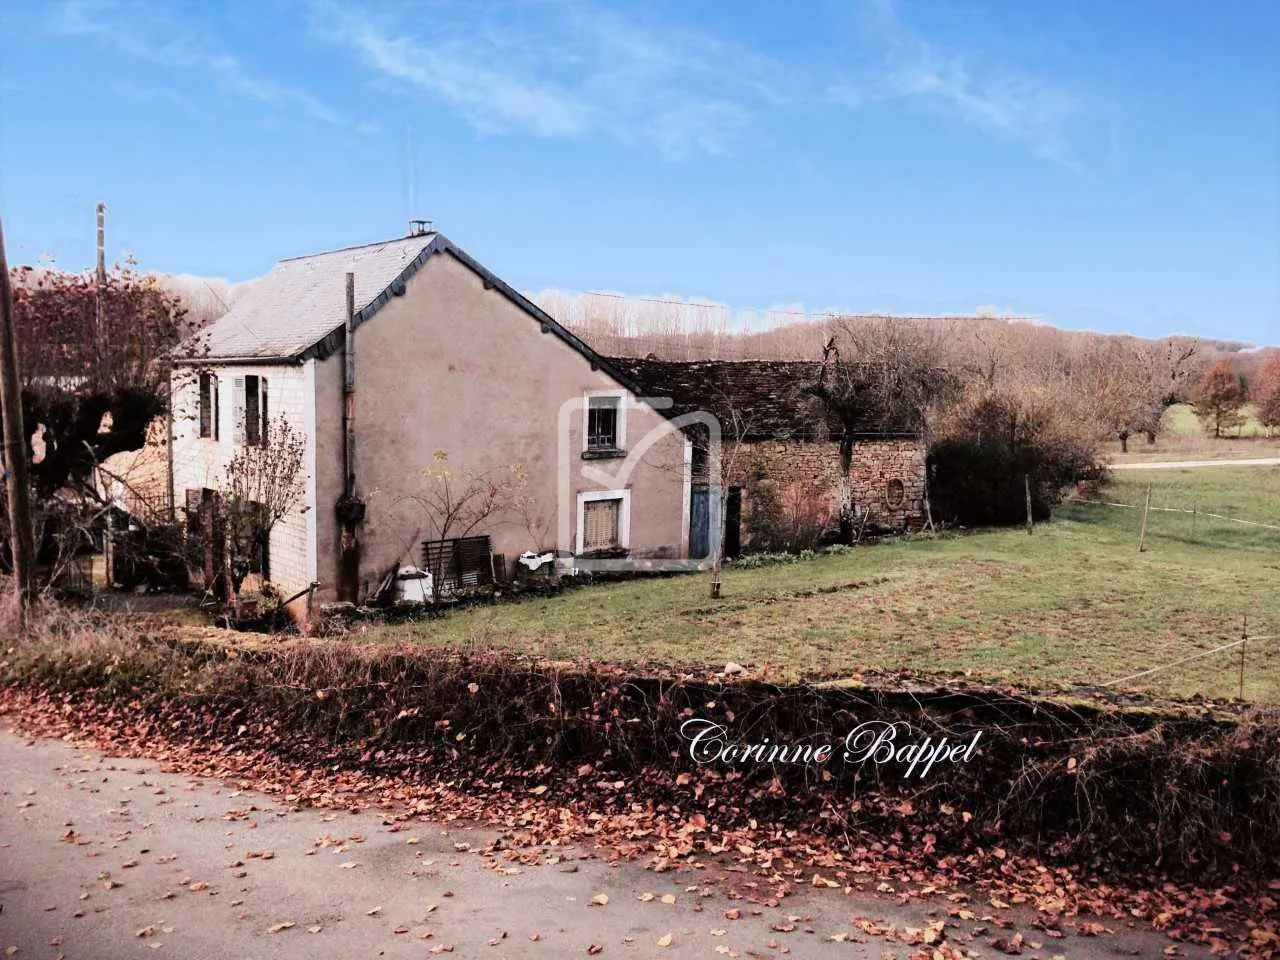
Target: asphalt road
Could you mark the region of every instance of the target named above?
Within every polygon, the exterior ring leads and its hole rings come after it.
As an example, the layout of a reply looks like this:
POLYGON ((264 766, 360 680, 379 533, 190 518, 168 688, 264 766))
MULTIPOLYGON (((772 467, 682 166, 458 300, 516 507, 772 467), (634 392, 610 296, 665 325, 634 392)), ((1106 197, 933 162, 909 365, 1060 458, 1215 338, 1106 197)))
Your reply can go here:
MULTIPOLYGON (((415 821, 396 824, 378 812, 345 813, 290 809, 265 796, 160 770, 144 761, 111 758, 62 741, 30 740, 0 726, 0 957, 102 960, 161 958, 463 957, 544 959, 583 956, 596 944, 601 957, 701 957, 906 958, 912 949, 854 929, 855 916, 918 929, 946 916, 947 903, 898 905, 893 901, 806 888, 774 908, 754 901, 750 875, 719 872, 723 880, 707 887, 708 872, 652 873, 635 863, 612 865, 571 850, 558 865, 525 866, 479 853, 496 835, 479 828, 415 821), (731 900, 727 887, 735 883, 743 898, 731 900)), ((1167 942, 1156 935, 1122 929, 1114 937, 1082 938, 1071 932, 1023 955, 1095 960, 1120 956, 1159 957, 1167 942)), ((1041 932, 1022 926, 1028 941, 1047 940, 1041 932)), ((995 954, 981 935, 974 943, 987 957, 995 954)), ((1183 947, 1179 957, 1206 956, 1183 947)))

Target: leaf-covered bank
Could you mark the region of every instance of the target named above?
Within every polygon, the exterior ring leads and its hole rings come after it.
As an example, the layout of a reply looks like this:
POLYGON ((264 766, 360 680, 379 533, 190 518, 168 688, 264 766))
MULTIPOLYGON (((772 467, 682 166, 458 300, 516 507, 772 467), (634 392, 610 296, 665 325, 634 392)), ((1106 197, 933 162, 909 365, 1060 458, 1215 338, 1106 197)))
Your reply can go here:
POLYGON ((218 768, 251 764, 301 803, 354 781, 412 798, 450 796, 464 815, 503 818, 515 844, 590 837, 625 856, 645 856, 660 870, 715 856, 735 856, 781 887, 803 881, 921 891, 975 882, 1058 917, 1106 903, 1185 938, 1207 938, 1214 911, 1233 912, 1264 935, 1276 907, 1271 872, 1280 858, 1280 718, 1260 711, 1235 714, 1148 708, 1119 710, 1100 702, 1065 703, 977 685, 900 682, 878 686, 773 685, 696 671, 679 674, 587 664, 549 664, 493 653, 462 654, 294 642, 258 651, 189 643, 163 627, 127 635, 110 621, 90 622, 61 613, 45 616, 26 637, 11 641, 2 664, 10 700, 29 713, 147 746, 178 746, 218 768), (969 762, 937 764, 925 777, 904 778, 896 766, 845 762, 839 748, 822 764, 694 763, 680 727, 691 718, 714 720, 740 741, 780 744, 838 744, 859 723, 882 721, 909 724, 913 738, 981 739, 969 762))

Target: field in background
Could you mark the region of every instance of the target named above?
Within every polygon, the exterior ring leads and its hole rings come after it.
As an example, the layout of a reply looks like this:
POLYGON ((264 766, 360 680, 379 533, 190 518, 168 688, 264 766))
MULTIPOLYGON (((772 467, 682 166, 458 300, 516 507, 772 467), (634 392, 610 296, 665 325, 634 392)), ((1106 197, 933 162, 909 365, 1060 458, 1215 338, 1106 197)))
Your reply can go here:
POLYGON ((1119 441, 1110 441, 1102 445, 1101 452, 1114 463, 1175 460, 1244 459, 1280 456, 1280 434, 1270 437, 1254 415, 1252 406, 1246 408, 1246 420, 1238 431, 1233 430, 1230 435, 1215 439, 1206 432, 1189 404, 1175 404, 1166 409, 1162 422, 1162 431, 1155 444, 1148 444, 1144 435, 1130 437, 1128 453, 1121 453, 1119 441))
MULTIPOLYGON (((727 569, 722 601, 708 600, 706 575, 613 584, 517 604, 482 607, 429 623, 374 627, 361 636, 369 642, 499 647, 556 658, 591 657, 616 661, 722 665, 731 659, 768 678, 851 676, 868 669, 951 671, 1046 686, 1095 685, 1212 648, 1240 636, 1246 614, 1251 635, 1280 634, 1280 530, 1153 511, 1144 553, 1137 551, 1141 510, 1070 502, 1030 537, 1022 529, 925 536, 754 569, 727 569)), ((1280 526, 1280 467, 1223 468, 1122 477, 1104 498, 1139 505, 1151 483, 1153 503, 1246 518, 1280 526)), ((1238 651, 1206 657, 1125 685, 1163 696, 1234 696, 1238 689, 1238 651)), ((1280 703, 1280 640, 1259 641, 1246 647, 1245 698, 1280 703)))

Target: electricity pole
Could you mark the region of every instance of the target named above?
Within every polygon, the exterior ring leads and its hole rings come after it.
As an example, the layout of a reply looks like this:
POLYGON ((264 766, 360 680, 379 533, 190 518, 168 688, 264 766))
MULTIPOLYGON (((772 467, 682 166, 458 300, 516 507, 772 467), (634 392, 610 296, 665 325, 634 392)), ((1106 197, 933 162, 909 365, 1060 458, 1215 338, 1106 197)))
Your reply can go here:
POLYGON ((105 249, 105 203, 99 202, 96 207, 97 242, 96 255, 96 272, 97 292, 95 306, 95 337, 96 359, 100 364, 103 345, 103 302, 106 284, 105 249))
POLYGON ((26 436, 24 432, 10 278, 4 251, 3 228, 0 224, 0 413, 3 423, 3 455, 14 578, 18 588, 19 613, 22 618, 34 597, 35 563, 27 464, 26 436))

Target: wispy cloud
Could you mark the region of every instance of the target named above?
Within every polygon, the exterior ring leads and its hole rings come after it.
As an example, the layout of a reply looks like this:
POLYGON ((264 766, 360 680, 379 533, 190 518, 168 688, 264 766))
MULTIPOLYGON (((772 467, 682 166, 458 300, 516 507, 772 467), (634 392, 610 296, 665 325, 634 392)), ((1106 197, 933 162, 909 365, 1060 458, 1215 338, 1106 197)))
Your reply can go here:
POLYGON ((976 61, 945 49, 906 26, 898 16, 893 0, 877 0, 870 4, 869 31, 882 48, 883 58, 867 76, 833 82, 828 91, 835 102, 854 109, 891 101, 914 102, 938 108, 992 134, 1025 144, 1038 156, 1074 168, 1079 164, 1072 157, 1071 135, 1074 127, 1086 118, 1086 105, 1080 96, 1061 83, 982 58, 976 61))
POLYGON ((567 0, 531 5, 464 5, 406 11, 383 4, 359 6, 347 0, 315 0, 310 4, 312 32, 320 39, 345 47, 381 76, 457 111, 475 128, 486 133, 524 132, 542 137, 581 138, 599 134, 673 158, 726 152, 759 107, 777 96, 770 74, 773 65, 765 58, 708 35, 671 26, 651 27, 599 7, 567 0))
POLYGON ((175 70, 203 72, 227 92, 280 110, 295 112, 326 123, 340 123, 340 115, 308 92, 256 73, 235 56, 211 40, 170 19, 160 10, 148 4, 131 0, 63 0, 49 8, 46 19, 47 29, 55 35, 93 40, 109 47, 123 55, 175 70))

